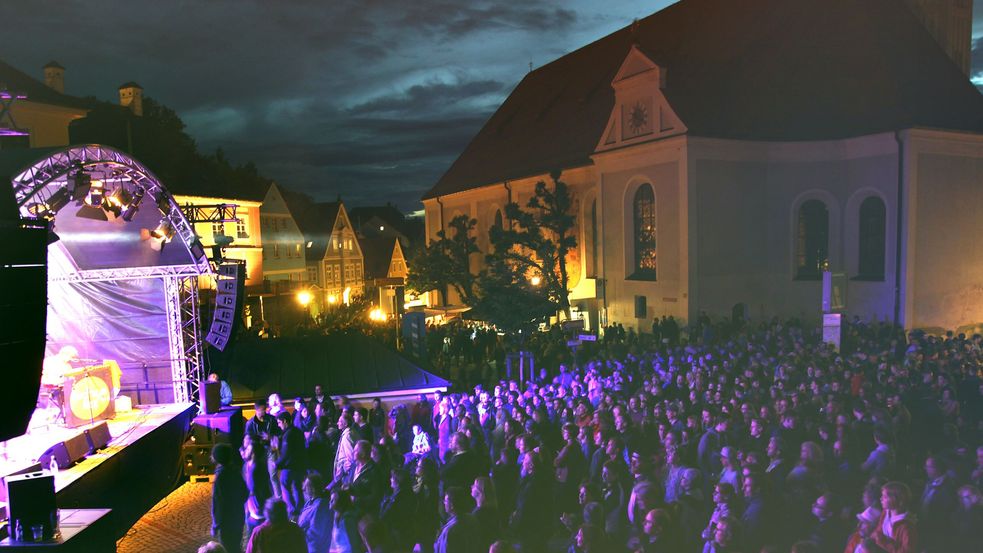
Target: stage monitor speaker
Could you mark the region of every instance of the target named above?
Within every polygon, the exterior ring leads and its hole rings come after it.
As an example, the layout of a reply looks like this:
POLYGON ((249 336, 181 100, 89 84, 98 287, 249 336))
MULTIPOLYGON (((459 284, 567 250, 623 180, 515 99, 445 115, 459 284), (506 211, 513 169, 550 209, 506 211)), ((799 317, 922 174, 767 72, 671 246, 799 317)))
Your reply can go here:
POLYGON ((44 525, 45 529, 44 536, 49 537, 53 534, 52 523, 57 511, 55 495, 54 475, 44 472, 34 472, 19 475, 9 476, 5 478, 8 495, 8 513, 10 521, 19 521, 27 534, 33 525, 44 525))
MULTIPOLYGON (((48 224, 43 221, 29 222, 20 220, 15 214, 15 220, 9 220, 0 213, 0 278, 0 288, 6 292, 0 296, 0 320, 17 323, 4 325, 3 337, 0 341, 0 357, 6 365, 18 369, 4 372, 4 415, 0 420, 0 442, 25 434, 37 402, 46 340, 47 288, 47 266, 48 224)), ((0 198, 12 200, 12 188, 8 186, 0 194, 0 198)))
POLYGON ((88 453, 91 454, 107 447, 112 438, 107 422, 102 422, 97 425, 84 431, 88 446, 88 453))
POLYGON ((220 395, 221 389, 221 382, 203 381, 199 385, 200 404, 202 411, 207 414, 213 414, 218 412, 221 408, 221 399, 220 395))
POLYGON ((65 441, 56 443, 45 451, 38 459, 42 467, 49 467, 53 456, 56 461, 57 465, 60 469, 65 469, 70 467, 77 462, 84 459, 89 449, 89 444, 85 434, 81 433, 65 441))
POLYGON ((211 326, 205 340, 220 351, 224 351, 233 338, 242 311, 243 299, 242 290, 244 286, 246 269, 244 261, 229 260, 222 263, 219 267, 216 284, 217 284, 215 309, 211 326))
POLYGON ((182 456, 184 467, 184 473, 186 477, 205 475, 213 474, 215 468, 211 458, 212 445, 186 445, 182 447, 182 456))
POLYGON ((647 319, 647 296, 635 296, 635 318, 642 319, 647 319))
POLYGON ((218 443, 228 443, 238 448, 242 443, 245 421, 240 407, 224 407, 220 412, 213 414, 200 414, 192 421, 191 430, 191 441, 198 445, 210 445, 218 443))

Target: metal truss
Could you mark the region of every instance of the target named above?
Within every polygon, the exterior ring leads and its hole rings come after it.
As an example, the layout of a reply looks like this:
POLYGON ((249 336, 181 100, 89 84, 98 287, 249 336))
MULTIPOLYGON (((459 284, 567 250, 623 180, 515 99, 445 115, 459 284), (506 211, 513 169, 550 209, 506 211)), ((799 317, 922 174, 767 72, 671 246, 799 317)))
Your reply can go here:
POLYGON ((196 205, 187 204, 181 206, 184 216, 192 225, 196 223, 236 222, 239 220, 236 216, 237 204, 196 205))
POLYGON ((140 267, 117 268, 90 270, 79 270, 71 273, 58 275, 49 275, 48 282, 82 282, 105 281, 139 280, 151 278, 163 278, 196 277, 203 274, 201 266, 188 264, 186 265, 175 265, 140 267))
POLYGON ((200 246, 192 224, 185 217, 180 207, 155 176, 141 163, 128 155, 113 148, 99 145, 86 145, 65 148, 52 153, 31 165, 12 179, 16 204, 23 218, 34 217, 30 210, 31 203, 46 203, 50 197, 60 187, 50 186, 64 183, 70 172, 86 168, 97 169, 114 174, 117 179, 130 182, 132 187, 141 187, 146 195, 156 199, 157 207, 174 228, 177 235, 192 253, 199 270, 198 274, 210 273, 211 269, 204 249, 200 246))
POLYGON ((164 277, 164 288, 168 329, 168 335, 174 402, 181 403, 189 402, 198 395, 199 382, 203 379, 202 368, 202 347, 199 339, 200 333, 198 311, 198 276, 164 277))
POLYGON ((199 396, 199 385, 205 378, 203 365, 199 308, 199 285, 197 276, 186 276, 180 278, 180 303, 182 327, 182 334, 184 349, 185 370, 188 380, 184 387, 188 392, 192 401, 199 396))

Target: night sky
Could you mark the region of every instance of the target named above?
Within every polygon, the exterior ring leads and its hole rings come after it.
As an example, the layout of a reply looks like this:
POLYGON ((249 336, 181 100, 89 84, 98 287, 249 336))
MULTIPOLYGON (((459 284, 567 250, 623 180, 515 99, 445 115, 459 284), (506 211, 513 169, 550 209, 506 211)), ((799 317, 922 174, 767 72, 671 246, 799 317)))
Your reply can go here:
MULTIPOLYGON (((145 93, 177 111, 204 152, 221 147, 233 162, 255 161, 265 176, 327 201, 340 194, 349 205, 368 205, 392 201, 405 210, 420 209, 419 197, 436 181, 532 65, 537 67, 671 4, 673 0, 631 0, 607 2, 592 0, 413 0, 166 0, 146 1, 4 0, 0 6, 0 58, 39 79, 42 64, 54 59, 66 67, 66 93, 115 101, 117 85, 134 79, 144 87, 145 93)), ((983 35, 983 0, 974 0, 974 38, 983 35)), ((983 79, 983 39, 974 48, 974 74, 983 79)))

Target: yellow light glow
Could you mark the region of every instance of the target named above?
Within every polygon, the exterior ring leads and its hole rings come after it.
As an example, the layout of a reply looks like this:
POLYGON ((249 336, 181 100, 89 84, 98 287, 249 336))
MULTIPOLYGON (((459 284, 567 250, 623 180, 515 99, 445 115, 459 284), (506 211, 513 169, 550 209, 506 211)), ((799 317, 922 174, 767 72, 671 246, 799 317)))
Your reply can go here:
POLYGON ((351 296, 351 289, 350 287, 346 287, 342 295, 342 299, 345 304, 348 305, 350 304, 351 296))
POLYGON ((541 277, 537 275, 531 277, 530 282, 532 286, 539 286, 541 282, 541 277))
POLYGON ((306 308, 312 300, 312 294, 308 291, 299 291, 296 296, 297 300, 302 306, 306 308))
POLYGON ((338 300, 338 298, 335 294, 332 294, 328 295, 327 300, 329 304, 336 304, 338 300))
POLYGON ((374 321, 381 322, 386 320, 386 316, 384 312, 379 308, 375 308, 370 311, 369 318, 374 321))

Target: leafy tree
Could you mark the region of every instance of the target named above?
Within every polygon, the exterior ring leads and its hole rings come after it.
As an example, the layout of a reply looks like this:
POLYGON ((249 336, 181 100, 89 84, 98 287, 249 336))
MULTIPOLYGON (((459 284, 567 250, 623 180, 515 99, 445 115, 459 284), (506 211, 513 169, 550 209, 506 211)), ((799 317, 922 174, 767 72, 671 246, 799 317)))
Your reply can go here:
POLYGON ((572 212, 572 195, 567 185, 559 179, 559 173, 550 174, 554 184, 551 188, 543 181, 536 183, 535 192, 523 209, 515 202, 507 204, 505 212, 511 224, 504 228, 493 227, 490 232, 490 238, 495 250, 487 256, 488 269, 483 288, 484 312, 493 312, 502 310, 494 304, 503 302, 517 303, 512 297, 522 297, 524 302, 537 294, 542 299, 525 306, 532 310, 547 309, 546 315, 560 311, 570 317, 569 290, 569 277, 566 264, 567 254, 578 245, 574 231, 575 218, 572 212), (540 279, 539 286, 533 288, 529 282, 534 278, 540 279), (501 294, 490 293, 500 287, 501 294))
POLYGON ((477 221, 464 215, 459 215, 450 221, 447 229, 440 230, 430 244, 412 251, 407 264, 409 272, 407 280, 408 287, 420 292, 438 291, 446 303, 445 293, 448 288, 453 288, 465 304, 471 306, 477 305, 477 288, 478 276, 471 272, 471 256, 479 252, 476 239, 473 232, 477 221))

